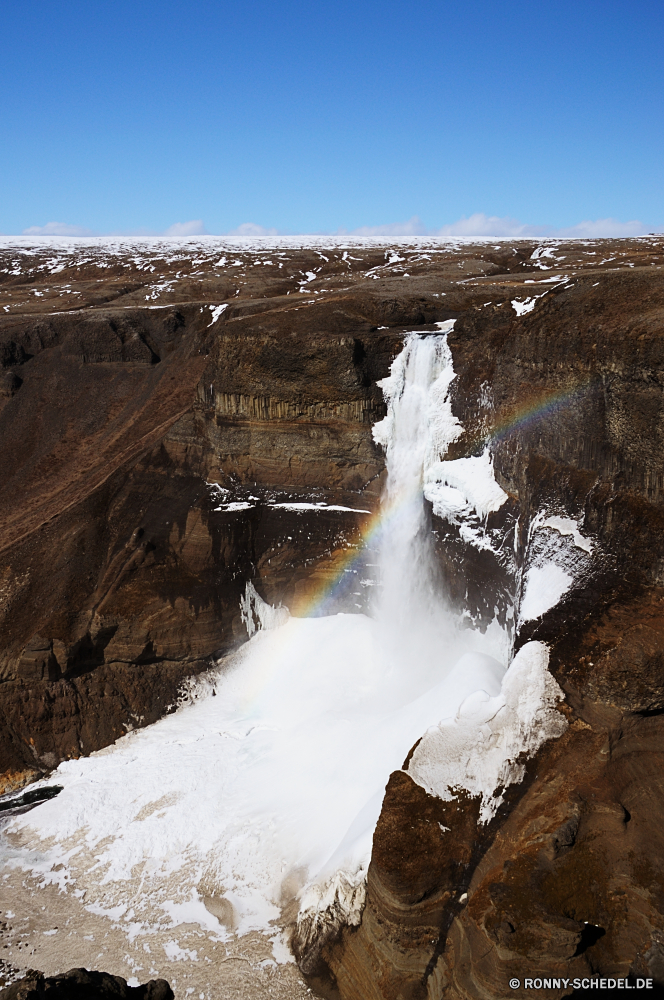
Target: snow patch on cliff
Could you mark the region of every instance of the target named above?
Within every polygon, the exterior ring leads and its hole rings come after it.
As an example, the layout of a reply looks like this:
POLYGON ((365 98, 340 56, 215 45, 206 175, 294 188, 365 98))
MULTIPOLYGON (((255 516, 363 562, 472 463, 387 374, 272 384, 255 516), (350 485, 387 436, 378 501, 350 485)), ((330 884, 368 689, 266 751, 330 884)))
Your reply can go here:
POLYGON ((321 502, 270 502, 269 506, 273 508, 289 510, 294 512, 315 511, 346 512, 369 514, 371 511, 367 509, 360 509, 339 505, 332 505, 321 502))
POLYGON ((424 496, 431 502, 435 514, 458 527, 461 538, 477 548, 495 550, 495 543, 486 529, 486 519, 491 512, 498 510, 507 499, 507 495, 495 480, 492 459, 488 448, 479 456, 472 456, 454 460, 437 462, 425 470, 424 496))
POLYGON ((523 592, 519 608, 519 620, 521 624, 538 618, 555 606, 569 589, 574 578, 561 567, 552 561, 538 566, 532 566, 526 571, 523 592))
POLYGON ((578 522, 570 518, 555 516, 551 516, 542 521, 541 527, 554 529, 563 536, 571 536, 575 546, 589 554, 592 552, 592 542, 581 534, 578 522))
POLYGON ((212 314, 212 318, 210 323, 208 324, 208 328, 214 325, 219 319, 222 314, 228 307, 228 303, 224 303, 219 305, 209 305, 209 308, 212 314))
POLYGON ((517 315, 519 317, 528 313, 533 310, 537 301, 541 296, 535 296, 531 297, 528 297, 522 300, 516 299, 512 300, 511 304, 517 315))
POLYGON ((545 511, 539 511, 530 523, 524 565, 521 573, 520 596, 518 603, 518 625, 537 619, 556 606, 568 591, 587 577, 592 567, 593 542, 581 533, 578 520, 558 515, 550 515, 545 511))

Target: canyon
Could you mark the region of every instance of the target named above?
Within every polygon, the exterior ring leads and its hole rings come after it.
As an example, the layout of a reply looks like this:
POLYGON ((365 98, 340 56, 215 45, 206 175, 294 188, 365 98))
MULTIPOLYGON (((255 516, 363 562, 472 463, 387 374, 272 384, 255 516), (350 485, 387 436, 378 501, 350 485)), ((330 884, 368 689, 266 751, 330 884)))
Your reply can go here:
MULTIPOLYGON (((50 787, 92 754, 101 768, 112 746, 136 746, 155 723, 177 725, 192 691, 225 698, 221 669, 258 638, 264 643, 298 620, 370 616, 378 580, 371 543, 390 479, 378 425, 393 415, 387 386, 411 337, 449 352, 429 381, 448 371, 446 447, 424 471, 422 517, 440 596, 456 628, 480 637, 499 636, 489 653, 517 665, 535 648, 546 651, 555 718, 539 739, 507 747, 504 783, 485 792, 459 783, 437 786, 429 765, 437 734, 421 730, 384 778, 367 869, 345 898, 339 887, 304 919, 301 877, 282 901, 280 947, 298 962, 272 961, 254 931, 242 938, 213 886, 204 906, 232 933, 224 954, 251 964, 254 980, 233 969, 232 986, 240 996, 317 994, 347 1000, 481 1000, 511 995, 510 978, 647 977, 664 987, 663 753, 664 671, 664 237, 633 239, 398 243, 323 237, 266 241, 182 240, 7 240, 0 245, 0 341, 2 345, 0 527, 0 802, 15 803, 23 789, 50 787)), ((83 931, 102 937, 113 918, 98 908, 82 915, 56 879, 36 874, 24 893, 25 865, 13 861, 30 844, 12 832, 11 915, 1 928, 10 967, 25 969, 20 943, 49 976, 98 957, 83 931), (41 917, 41 897, 75 927, 64 948, 41 917)), ((183 997, 194 947, 179 942, 154 969, 183 997)), ((221 948, 198 941, 209 970, 190 987, 210 991, 221 948)), ((129 978, 137 963, 123 964, 118 943, 106 971, 129 978)), ((95 854, 79 856, 81 886, 95 854)), ((566 996, 572 987, 552 986, 543 996, 566 996)), ((527 712, 519 701, 531 731, 543 716, 527 712)), ((504 739, 486 718, 487 741, 504 739)))

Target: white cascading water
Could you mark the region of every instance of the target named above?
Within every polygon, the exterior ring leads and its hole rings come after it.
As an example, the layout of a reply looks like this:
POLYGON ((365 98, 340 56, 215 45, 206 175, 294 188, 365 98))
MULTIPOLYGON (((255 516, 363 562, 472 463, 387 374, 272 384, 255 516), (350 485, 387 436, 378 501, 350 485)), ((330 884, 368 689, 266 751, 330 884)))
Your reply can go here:
MULTIPOLYGON (((177 712, 88 758, 62 764, 50 780, 63 786, 62 794, 11 822, 12 846, 0 855, 9 867, 24 867, 62 885, 64 892, 85 892, 86 905, 99 913, 131 913, 131 935, 126 947, 140 949, 142 935, 166 932, 175 940, 180 925, 196 923, 216 942, 250 931, 263 931, 274 943, 275 958, 285 961, 281 917, 295 902, 313 930, 332 912, 355 922, 362 904, 362 888, 386 781, 421 735, 445 720, 451 725, 460 706, 479 692, 482 703, 499 697, 505 666, 497 662, 502 650, 475 632, 457 629, 441 595, 422 490, 424 468, 436 463, 460 429, 446 401, 454 374, 444 332, 434 336, 410 336, 383 385, 389 415, 374 430, 386 452, 388 472, 379 541, 379 595, 373 615, 347 614, 301 619, 258 614, 259 620, 279 626, 257 632, 238 654, 193 687, 192 697, 177 712)), ((422 764, 423 781, 436 782, 435 747, 422 764)), ((245 612, 264 604, 253 589, 247 593, 245 612)))
POLYGON ((440 680, 459 652, 462 638, 447 607, 433 548, 433 541, 423 495, 424 468, 438 459, 458 432, 456 425, 441 428, 438 421, 440 397, 449 389, 450 358, 445 334, 425 337, 409 335, 402 352, 394 362, 390 376, 381 383, 388 405, 387 417, 374 427, 374 439, 383 446, 386 455, 387 479, 383 497, 378 559, 380 586, 373 613, 379 624, 385 659, 401 671, 406 684, 410 673, 423 669, 432 680, 440 680))

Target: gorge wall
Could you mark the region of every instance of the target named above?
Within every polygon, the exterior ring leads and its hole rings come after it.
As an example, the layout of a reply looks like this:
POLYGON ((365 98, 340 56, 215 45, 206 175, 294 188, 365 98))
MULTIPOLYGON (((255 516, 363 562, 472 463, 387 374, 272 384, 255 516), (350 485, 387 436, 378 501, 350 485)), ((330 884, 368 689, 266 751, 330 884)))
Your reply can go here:
MULTIPOLYGON (((457 320, 448 340, 454 363, 453 411, 464 427, 448 458, 479 456, 490 446, 497 480, 509 499, 479 527, 495 545, 471 545, 459 524, 432 505, 432 528, 451 603, 482 628, 496 618, 510 629, 516 649, 532 638, 549 644, 551 670, 565 693, 566 732, 527 761, 524 781, 509 787, 493 820, 480 823, 479 801, 463 793, 446 802, 427 793, 404 768, 390 777, 376 833, 362 918, 299 951, 300 964, 317 989, 349 1000, 508 996, 510 976, 650 975, 664 984, 664 923, 662 717, 664 706, 663 420, 664 240, 392 246, 327 243, 237 247, 219 241, 10 245, 0 248, 0 315, 3 368, 1 429, 0 782, 6 791, 49 772, 60 760, 101 749, 132 728, 155 721, 176 702, 180 683, 248 636, 240 605, 249 581, 267 602, 304 614, 378 506, 385 460, 372 438, 371 425, 386 412, 379 386, 408 331, 434 331, 436 321, 457 320), (561 548, 558 556, 573 581, 559 601, 541 616, 518 618, 529 576, 542 547, 563 545, 574 524, 593 548, 561 548), (540 513, 559 519, 558 528, 545 527, 540 513)), ((363 609, 365 598, 351 574, 345 593, 316 613, 363 609)))

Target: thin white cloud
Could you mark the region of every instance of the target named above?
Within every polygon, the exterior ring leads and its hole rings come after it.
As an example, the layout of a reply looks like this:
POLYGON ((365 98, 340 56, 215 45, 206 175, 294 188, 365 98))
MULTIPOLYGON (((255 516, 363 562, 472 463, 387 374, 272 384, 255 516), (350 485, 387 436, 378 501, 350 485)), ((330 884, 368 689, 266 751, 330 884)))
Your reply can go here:
POLYGON ((81 236, 91 236, 96 235, 94 232, 84 227, 57 222, 49 222, 43 226, 32 226, 22 231, 22 235, 31 236, 68 236, 72 237, 81 236))
POLYGON ((553 230, 550 234, 558 237, 577 238, 602 238, 639 236, 644 235, 647 231, 645 226, 638 220, 629 221, 624 223, 612 218, 606 218, 593 221, 587 220, 570 227, 553 230))
POLYGON ((247 222, 240 225, 235 229, 227 232, 223 235, 234 237, 246 237, 250 238, 263 237, 273 237, 279 235, 277 228, 267 228, 251 222, 247 222))
POLYGON ((524 224, 517 220, 510 217, 487 216, 483 213, 474 213, 468 217, 464 217, 429 233, 441 238, 463 238, 476 239, 500 237, 525 238, 543 235, 546 227, 540 227, 524 224))
POLYGON ((522 223, 518 220, 508 217, 487 216, 483 213, 476 213, 467 218, 463 218, 428 234, 443 238, 463 238, 478 239, 499 237, 518 238, 535 238, 542 237, 571 239, 625 237, 644 235, 648 231, 641 221, 635 220, 624 222, 611 218, 584 221, 569 227, 536 226, 522 223))
POLYGON ((436 229, 427 229, 417 215, 404 222, 339 231, 337 235, 350 235, 383 239, 404 239, 420 236, 448 239, 464 239, 477 240, 497 238, 527 239, 544 237, 555 238, 604 238, 637 236, 645 234, 648 230, 639 220, 624 222, 611 218, 583 221, 573 226, 557 228, 549 226, 525 224, 512 217, 489 216, 484 213, 475 213, 436 229))
POLYGON ((430 234, 417 215, 406 221, 375 226, 365 226, 352 230, 339 230, 337 235, 349 235, 381 239, 405 239, 416 236, 425 236, 430 234))
MULTIPOLYGON (((543 225, 525 224, 511 217, 501 217, 477 212, 436 229, 428 229, 417 215, 405 221, 373 226, 363 226, 352 230, 340 229, 334 233, 292 234, 303 236, 311 235, 352 236, 386 241, 403 240, 420 237, 453 240, 457 239, 482 240, 497 238, 520 239, 553 238, 572 239, 644 236, 649 230, 638 220, 623 222, 610 217, 596 220, 585 220, 575 225, 559 228, 543 225)), ((102 235, 126 237, 189 237, 210 235, 201 219, 174 223, 161 232, 147 229, 107 233, 102 235)), ((85 237, 101 235, 83 227, 59 222, 50 222, 42 226, 32 226, 24 230, 22 235, 36 237, 85 237)), ((250 222, 246 222, 221 235, 238 238, 269 238, 284 235, 282 231, 250 222)))
POLYGON ((119 230, 101 234, 80 226, 57 222, 50 222, 42 226, 32 226, 22 231, 22 235, 38 237, 45 236, 68 237, 110 236, 131 237, 184 237, 204 235, 209 235, 202 220, 191 220, 186 222, 176 222, 162 231, 141 228, 127 231, 119 230))
POLYGON ((175 223, 168 227, 163 233, 164 236, 183 237, 203 235, 208 235, 202 220, 191 220, 183 223, 175 223))

